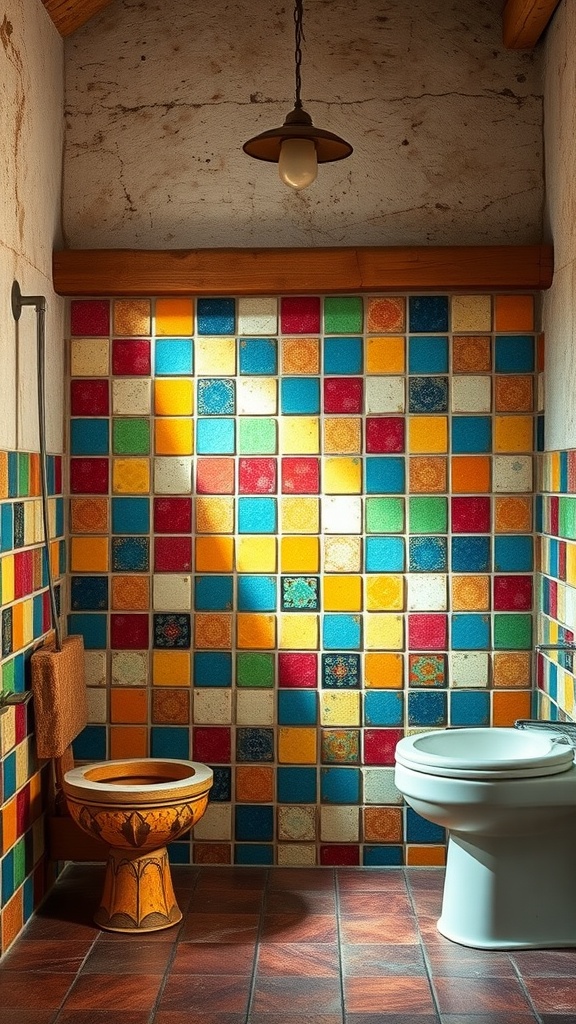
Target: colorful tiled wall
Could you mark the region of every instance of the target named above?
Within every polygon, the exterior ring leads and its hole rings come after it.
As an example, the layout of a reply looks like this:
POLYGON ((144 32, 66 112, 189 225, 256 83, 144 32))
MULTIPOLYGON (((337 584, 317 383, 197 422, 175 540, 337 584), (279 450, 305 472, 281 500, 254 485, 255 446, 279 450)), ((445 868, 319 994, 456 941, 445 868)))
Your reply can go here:
MULTIPOLYGON (((4 705, 10 694, 20 694, 30 689, 30 655, 51 627, 40 491, 40 462, 38 453, 2 451, 0 455, 0 567, 1 627, 0 788, 0 954, 7 949, 42 898, 53 876, 54 866, 48 863, 44 851, 44 812, 46 807, 47 769, 39 766, 36 756, 32 703, 4 705)), ((62 457, 49 455, 47 462, 51 564, 56 581, 65 570, 64 525, 62 486, 62 457)), ((59 603, 59 587, 56 583, 56 596, 59 603)))
POLYGON ((71 301, 70 382, 70 631, 83 633, 87 650, 91 721, 74 748, 79 760, 148 755, 194 758, 215 767, 212 803, 193 834, 171 850, 174 861, 288 865, 438 863, 444 856, 444 832, 406 809, 393 785, 394 745, 406 730, 458 725, 507 725, 530 714, 533 593, 533 481, 536 348, 533 296, 524 294, 318 296, 83 299, 71 301))
MULTIPOLYGON (((540 631, 537 640, 544 644, 572 644, 575 638, 576 610, 576 450, 545 452, 540 456, 541 474, 538 503, 537 528, 539 532, 538 601, 540 631)), ((576 686, 574 656, 572 652, 546 651, 537 656, 537 681, 540 717, 549 719, 576 720, 576 686)))

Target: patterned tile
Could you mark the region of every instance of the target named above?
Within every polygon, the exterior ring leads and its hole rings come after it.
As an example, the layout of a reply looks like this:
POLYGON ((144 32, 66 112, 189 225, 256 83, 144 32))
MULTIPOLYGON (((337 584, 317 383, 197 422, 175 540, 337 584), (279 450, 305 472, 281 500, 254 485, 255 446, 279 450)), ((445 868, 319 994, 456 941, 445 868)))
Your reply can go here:
POLYGON ((405 299, 401 297, 380 297, 376 298, 369 298, 367 302, 366 327, 368 333, 391 333, 401 331, 405 329, 405 299))
POLYGON ((492 369, 491 346, 491 337, 482 335, 472 336, 462 336, 454 335, 452 346, 452 363, 454 373, 473 373, 488 372, 492 369))
POLYGON ((318 374, 320 370, 320 340, 316 338, 285 338, 282 342, 282 371, 284 375, 297 374, 318 374))
POLYGON ((319 577, 301 577, 282 576, 281 581, 281 607, 283 611, 318 610, 320 605, 319 586, 319 577))

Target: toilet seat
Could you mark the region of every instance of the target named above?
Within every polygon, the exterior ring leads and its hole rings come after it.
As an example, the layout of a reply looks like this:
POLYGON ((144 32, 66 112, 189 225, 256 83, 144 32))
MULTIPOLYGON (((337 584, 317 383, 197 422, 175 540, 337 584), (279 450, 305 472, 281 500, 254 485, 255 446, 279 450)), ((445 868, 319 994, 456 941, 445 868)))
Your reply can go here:
POLYGON ((130 758, 92 763, 76 767, 64 775, 64 789, 67 797, 78 800, 90 799, 91 803, 118 806, 123 802, 131 806, 141 804, 173 804, 182 799, 187 800, 205 791, 212 776, 212 770, 204 764, 182 759, 156 758, 130 758))
POLYGON ((411 770, 434 776, 484 780, 538 777, 553 775, 567 771, 574 765, 574 750, 562 736, 536 731, 529 733, 510 728, 445 729, 408 736, 399 741, 395 755, 398 763, 411 770))

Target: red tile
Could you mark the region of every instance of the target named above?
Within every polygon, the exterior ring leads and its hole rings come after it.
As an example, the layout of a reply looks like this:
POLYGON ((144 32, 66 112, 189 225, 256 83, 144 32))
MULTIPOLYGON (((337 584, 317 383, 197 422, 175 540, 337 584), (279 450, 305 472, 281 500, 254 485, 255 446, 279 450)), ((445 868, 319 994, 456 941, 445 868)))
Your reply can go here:
POLYGON ((318 494, 320 489, 320 478, 319 459, 311 457, 287 457, 282 459, 282 492, 290 494, 318 494))
POLYGON ((283 334, 305 335, 309 333, 318 334, 320 330, 320 298, 313 296, 293 296, 281 298, 281 330, 283 334))
POLYGON ((154 572, 189 572, 192 567, 192 542, 191 537, 175 536, 157 536, 154 543, 154 572))
POLYGON ((72 940, 68 941, 19 938, 9 951, 2 959, 2 971, 20 971, 24 972, 39 971, 51 973, 61 973, 76 974, 86 957, 89 945, 86 941, 72 940))
POLYGON ((73 300, 71 302, 70 316, 71 320, 71 335, 78 337, 101 337, 110 335, 110 316, 109 301, 104 299, 86 300, 73 300))
POLYGON ((109 412, 109 384, 107 380, 95 379, 76 379, 71 381, 71 416, 107 416, 109 412))
POLYGON ((201 494, 233 494, 235 490, 234 469, 234 460, 230 458, 206 458, 198 457, 196 471, 196 493, 201 494))
POLYGON ((490 497, 453 497, 451 501, 452 533, 489 533, 491 528, 490 511, 490 497))
POLYGON ((112 614, 110 620, 110 645, 112 649, 131 649, 146 650, 149 645, 149 623, 148 616, 143 614, 112 614))
POLYGON ((54 494, 62 494, 62 479, 63 463, 62 456, 57 455, 53 457, 54 459, 54 494))
POLYGON ((315 689, 317 684, 317 655, 301 653, 279 653, 278 658, 278 686, 283 687, 306 688, 315 689))
POLYGON ((277 489, 277 479, 276 460, 272 458, 240 458, 239 463, 239 493, 248 494, 274 494, 277 489))
POLYGON ((16 813, 17 833, 18 837, 23 836, 31 824, 30 807, 30 788, 28 783, 16 794, 16 813))
POLYGON ((338 377, 336 378, 325 378, 324 383, 324 412, 329 413, 361 413, 363 409, 363 380, 358 377, 338 377))
POLYGON ((386 1011, 382 1018, 384 1022, 387 1015, 398 1014, 408 1015, 421 1014, 434 1014, 435 1010, 433 999, 428 980, 424 977, 415 976, 404 977, 396 975, 380 977, 361 977, 353 976, 345 978, 344 985, 345 1008, 347 1013, 381 1013, 384 1006, 386 1011))
POLYGON ((164 970, 172 956, 172 945, 164 941, 155 941, 152 934, 143 942, 141 937, 135 938, 125 934, 121 946, 121 956, 119 956, 119 946, 116 937, 108 940, 105 932, 91 950, 82 968, 82 974, 156 974, 164 970))
POLYGON ((338 947, 336 943, 280 942, 261 942, 259 949, 257 971, 258 976, 329 977, 339 977, 339 968, 338 947))
POLYGON ((359 918, 351 917, 343 918, 340 923, 341 935, 341 941, 353 945, 369 945, 381 942, 415 946, 419 940, 418 931, 414 917, 403 915, 383 915, 367 918, 359 918))
POLYGON ((550 522, 549 535, 557 537, 559 534, 559 499, 556 495, 549 498, 549 512, 550 522))
POLYGON ((150 376, 151 370, 150 342, 146 340, 127 339, 117 340, 113 340, 112 356, 112 371, 114 375, 123 376, 150 376))
POLYGON ((211 913, 188 915, 184 922, 178 937, 180 941, 184 941, 196 943, 219 943, 225 952, 227 944, 255 944, 258 932, 259 914, 218 914, 211 913))
POLYGON ((231 763, 231 729, 224 727, 211 727, 195 726, 193 732, 193 758, 201 762, 216 763, 231 763))
POLYGON ((192 533, 192 499, 184 497, 155 497, 154 502, 154 532, 163 534, 170 533, 192 533))
POLYGON ((72 980, 68 973, 6 971, 0 973, 0 1006, 15 1009, 19 1008, 27 1011, 44 1009, 48 1007, 57 1008, 63 1000, 72 980))
POLYGON ((494 576, 494 610, 499 611, 529 611, 532 607, 532 578, 528 576, 512 575, 508 576, 494 576))
POLYGON ((70 489, 73 494, 107 494, 109 487, 108 481, 109 471, 109 460, 105 458, 92 458, 81 457, 70 459, 70 489))
POLYGON ((421 946, 416 943, 412 944, 384 943, 372 943, 342 944, 342 972, 344 976, 358 976, 362 978, 367 978, 373 976, 398 975, 404 977, 422 975, 426 976, 426 967, 421 946))
POLYGON ((142 1010, 152 1011, 162 982, 162 973, 153 974, 117 975, 103 974, 81 974, 75 984, 64 1005, 65 1010, 137 1011, 142 1010))
POLYGON ((14 591, 16 599, 32 594, 34 583, 34 574, 33 553, 30 549, 18 552, 14 556, 14 591))
POLYGON ((334 1013, 341 1009, 341 997, 339 981, 335 978, 274 978, 267 977, 257 979, 253 995, 252 1013, 268 1013, 285 1012, 284 1021, 290 1019, 293 1013, 303 1012, 314 1015, 320 1006, 325 1013, 334 1013), (286 1007, 290 1008, 290 1014, 286 1014, 286 1007))
POLYGON ((364 729, 364 760, 366 764, 377 765, 386 765, 390 766, 395 764, 395 752, 396 746, 403 735, 403 731, 399 729, 364 729))
POLYGON ((425 651, 430 650, 447 650, 447 616, 443 614, 409 614, 408 622, 409 648, 425 651))
POLYGON ((400 453, 405 451, 405 426, 404 419, 400 417, 366 417, 366 453, 400 453))
POLYGON ((351 844, 331 844, 320 847, 320 863, 324 866, 333 866, 344 865, 351 866, 360 864, 360 852, 359 847, 351 844))
POLYGON ((187 942, 183 941, 178 943, 176 954, 171 966, 171 974, 202 974, 217 975, 222 969, 224 956, 227 971, 231 974, 238 975, 252 975, 254 959, 254 946, 250 943, 224 945, 218 942, 187 942))

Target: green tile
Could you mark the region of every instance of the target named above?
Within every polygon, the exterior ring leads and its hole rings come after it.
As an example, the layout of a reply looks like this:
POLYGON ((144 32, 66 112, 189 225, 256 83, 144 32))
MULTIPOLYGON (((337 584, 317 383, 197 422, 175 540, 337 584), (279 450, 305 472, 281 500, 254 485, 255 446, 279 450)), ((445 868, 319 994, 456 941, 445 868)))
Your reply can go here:
POLYGON ((273 654, 257 652, 246 652, 237 654, 237 661, 236 682, 237 686, 246 687, 270 688, 274 686, 274 658, 273 654))
POLYGON ((239 454, 275 454, 277 450, 277 439, 276 424, 273 419, 260 417, 241 417, 239 421, 239 454))
POLYGON ((2 690, 5 692, 15 692, 15 663, 14 659, 9 660, 2 665, 2 690))
POLYGON ((14 885, 15 889, 19 888, 24 882, 26 875, 25 841, 23 836, 16 844, 14 848, 14 885))
POLYGON ((495 614, 494 619, 494 649, 523 650, 530 650, 532 646, 532 616, 527 613, 512 613, 508 614, 495 614))
POLYGON ((576 539, 576 498, 568 497, 560 497, 559 504, 559 526, 560 536, 569 539, 576 539))
POLYGON ((402 498, 366 498, 366 533, 398 533, 404 530, 404 502, 402 498))
POLYGON ((363 326, 363 305, 362 298, 357 296, 331 296, 324 299, 324 329, 327 334, 345 334, 349 333, 358 334, 362 332, 363 326))
POLYGON ((447 499, 443 497, 423 497, 409 497, 409 530, 411 534, 418 533, 447 533, 447 499))
POLYGON ((29 471, 30 459, 28 453, 18 453, 18 496, 29 496, 29 491, 30 475, 29 471))
POLYGON ((148 419, 130 418, 113 420, 113 453, 117 455, 135 455, 150 454, 150 427, 148 419))

